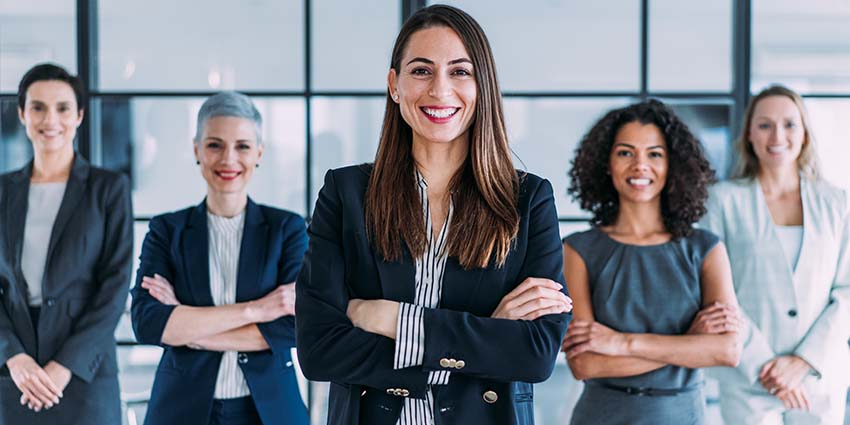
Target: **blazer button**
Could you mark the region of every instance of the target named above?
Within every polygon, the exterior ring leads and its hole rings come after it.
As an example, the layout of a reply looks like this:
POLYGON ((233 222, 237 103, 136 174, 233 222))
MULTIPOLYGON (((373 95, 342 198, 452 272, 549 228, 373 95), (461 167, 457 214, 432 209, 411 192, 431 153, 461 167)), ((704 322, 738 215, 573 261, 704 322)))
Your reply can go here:
POLYGON ((459 370, 464 368, 465 366, 465 362, 462 360, 458 360, 455 365, 455 368, 459 370))
POLYGON ((247 354, 243 353, 239 353, 237 357, 237 360, 239 364, 245 364, 248 362, 248 358, 247 354))
POLYGON ((448 363, 448 367, 451 368, 455 368, 457 363, 458 362, 454 359, 449 359, 448 363))
POLYGON ((4 295, 4 288, 0 287, 0 296, 4 295))
POLYGON ((408 397, 409 395, 409 390, 405 389, 401 389, 400 391, 400 395, 403 397, 408 397))
POLYGON ((51 307, 55 306, 55 300, 52 298, 47 298, 45 303, 47 307, 51 307))
POLYGON ((439 362, 440 366, 444 368, 449 368, 450 366, 450 364, 449 359, 445 358, 441 358, 439 362))
POLYGON ((491 390, 489 390, 483 393, 483 399, 486 403, 491 404, 495 403, 498 399, 498 396, 496 392, 491 390))
POLYGON ((796 317, 797 315, 798 314, 796 309, 790 309, 787 313, 789 317, 796 317))
POLYGON ((392 388, 388 388, 386 391, 387 394, 390 395, 394 395, 396 390, 397 389, 392 388))

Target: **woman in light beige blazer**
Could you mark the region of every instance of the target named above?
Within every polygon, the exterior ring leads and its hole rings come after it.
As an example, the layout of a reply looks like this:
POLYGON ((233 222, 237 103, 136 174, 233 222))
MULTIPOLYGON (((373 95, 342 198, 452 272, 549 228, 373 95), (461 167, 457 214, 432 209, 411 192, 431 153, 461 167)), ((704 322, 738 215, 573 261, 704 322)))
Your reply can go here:
POLYGON ((717 184, 711 191, 707 214, 700 223, 723 239, 728 249, 738 301, 747 319, 743 354, 738 368, 714 371, 720 380, 720 410, 727 424, 843 424, 850 365, 850 210, 847 193, 819 178, 813 138, 802 100, 796 93, 782 86, 771 86, 754 97, 747 110, 742 134, 738 142, 739 164, 735 179, 717 184))

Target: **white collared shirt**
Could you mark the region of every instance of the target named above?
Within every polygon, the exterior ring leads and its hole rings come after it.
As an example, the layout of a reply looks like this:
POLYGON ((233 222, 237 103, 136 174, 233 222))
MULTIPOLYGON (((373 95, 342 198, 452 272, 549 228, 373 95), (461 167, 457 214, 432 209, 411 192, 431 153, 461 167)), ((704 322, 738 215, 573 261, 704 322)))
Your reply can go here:
MULTIPOLYGON (((446 220, 438 236, 434 239, 427 190, 427 183, 417 170, 418 189, 425 219, 428 242, 425 253, 415 261, 415 297, 414 304, 400 303, 394 361, 394 369, 400 369, 422 365, 424 357, 424 308, 438 308, 441 297, 444 272, 447 256, 446 245, 448 230, 453 212, 451 201, 446 220)), ((432 392, 429 388, 424 399, 406 398, 397 425, 434 425, 434 405, 432 392)), ((433 371, 429 373, 428 385, 447 385, 449 381, 450 371, 433 371)))
MULTIPOLYGON (((230 218, 207 213, 209 234, 209 263, 210 289, 213 301, 216 306, 236 303, 237 276, 240 250, 244 226, 245 211, 238 215, 230 218)), ((243 397, 251 394, 244 376, 237 362, 237 351, 225 351, 222 357, 217 377, 214 395, 214 399, 227 399, 243 397)))

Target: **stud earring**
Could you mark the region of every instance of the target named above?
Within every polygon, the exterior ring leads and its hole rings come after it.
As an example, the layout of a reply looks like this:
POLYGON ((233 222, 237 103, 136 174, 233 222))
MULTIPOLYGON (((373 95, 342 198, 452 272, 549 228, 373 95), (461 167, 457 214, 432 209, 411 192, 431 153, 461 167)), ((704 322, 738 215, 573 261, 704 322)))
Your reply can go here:
POLYGON ((200 165, 200 161, 198 160, 196 160, 196 165, 200 165))
POLYGON ((398 101, 399 97, 398 93, 397 92, 392 95, 392 99, 395 101, 398 101))
POLYGON ((260 165, 258 162, 256 165, 255 163, 255 168, 259 168, 260 166, 260 165))

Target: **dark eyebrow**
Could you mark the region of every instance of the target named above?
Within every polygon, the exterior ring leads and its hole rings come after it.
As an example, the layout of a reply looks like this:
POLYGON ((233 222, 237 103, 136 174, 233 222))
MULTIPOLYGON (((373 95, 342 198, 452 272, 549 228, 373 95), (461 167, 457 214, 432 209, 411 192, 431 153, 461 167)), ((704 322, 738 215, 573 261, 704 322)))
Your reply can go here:
POLYGON ((224 142, 224 140, 220 138, 212 136, 209 136, 205 138, 204 141, 211 141, 224 142))
POLYGON ((409 65, 414 62, 421 62, 432 65, 435 63, 432 60, 420 57, 415 57, 408 62, 407 65, 409 65))
MULTIPOLYGON (((415 57, 406 64, 409 65, 414 62, 422 62, 430 65, 434 65, 434 61, 426 58, 420 57, 415 57)), ((467 58, 460 58, 448 62, 449 65, 452 65, 460 63, 467 63, 472 64, 471 60, 467 58)))
MULTIPOLYGON (((621 146, 633 149, 636 149, 635 146, 622 142, 616 142, 613 147, 621 146)), ((666 148, 662 145, 655 145, 657 146, 652 146, 647 148, 648 150, 651 149, 660 149, 665 150, 666 148)))

